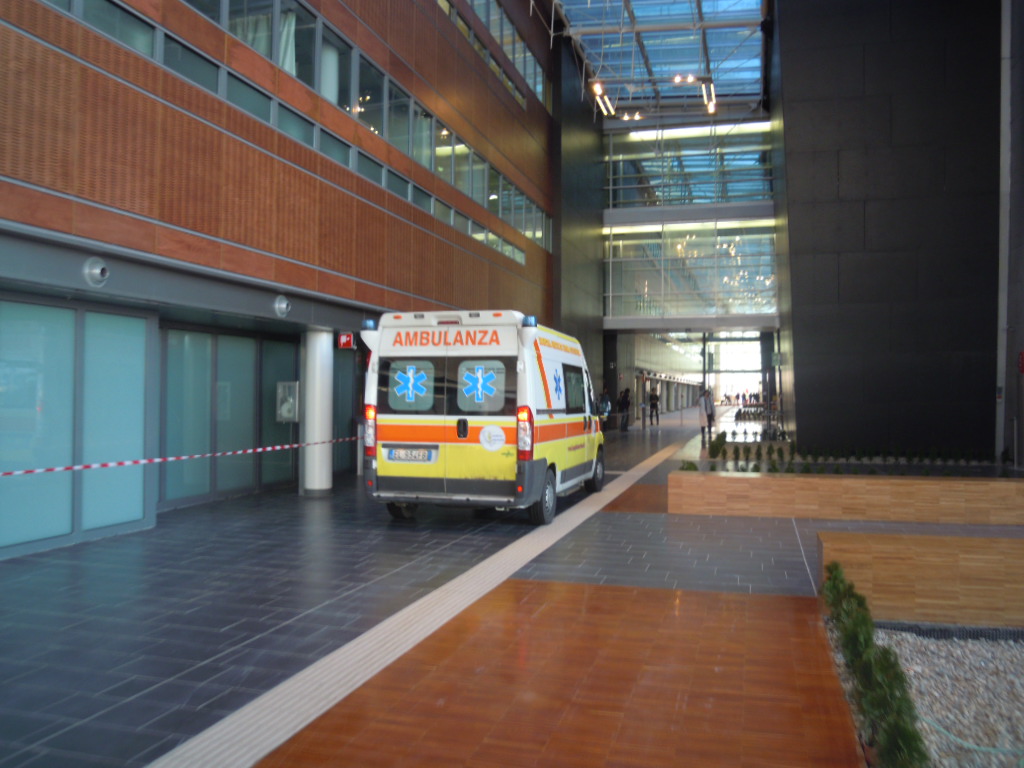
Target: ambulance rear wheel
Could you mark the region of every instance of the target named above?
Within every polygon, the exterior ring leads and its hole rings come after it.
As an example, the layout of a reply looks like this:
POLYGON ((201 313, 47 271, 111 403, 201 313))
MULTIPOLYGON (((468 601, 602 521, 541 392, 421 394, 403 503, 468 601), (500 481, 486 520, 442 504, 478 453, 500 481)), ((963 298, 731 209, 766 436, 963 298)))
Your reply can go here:
POLYGON ((538 501, 529 507, 529 516, 530 522, 536 525, 549 524, 554 519, 557 500, 555 485, 555 476, 553 470, 549 469, 546 474, 542 493, 538 501))
POLYGON ((410 520, 415 518, 416 504, 387 503, 387 507, 388 511, 392 517, 397 520, 410 520))
POLYGON ((595 462, 592 478, 585 482, 585 488, 588 492, 593 493, 601 491, 603 487, 605 472, 603 449, 599 449, 595 462))

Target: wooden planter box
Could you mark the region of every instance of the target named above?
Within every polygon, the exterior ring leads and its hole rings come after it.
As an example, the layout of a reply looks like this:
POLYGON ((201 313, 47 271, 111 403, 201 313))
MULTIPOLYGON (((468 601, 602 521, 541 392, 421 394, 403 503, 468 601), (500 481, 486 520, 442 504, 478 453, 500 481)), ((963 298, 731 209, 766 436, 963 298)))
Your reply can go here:
POLYGON ((670 474, 668 480, 668 512, 680 514, 716 514, 736 516, 813 518, 966 524, 1024 525, 1024 481, 1000 478, 977 478, 796 474, 678 471, 670 474))

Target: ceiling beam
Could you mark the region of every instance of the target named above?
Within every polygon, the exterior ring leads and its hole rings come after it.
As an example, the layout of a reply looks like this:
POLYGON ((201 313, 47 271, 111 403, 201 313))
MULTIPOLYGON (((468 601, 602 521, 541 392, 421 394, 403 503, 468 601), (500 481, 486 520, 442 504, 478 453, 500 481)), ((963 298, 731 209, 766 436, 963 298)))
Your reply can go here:
POLYGON ((584 23, 570 21, 571 25, 567 31, 570 35, 579 36, 584 36, 618 34, 628 32, 639 34, 657 32, 694 31, 716 29, 759 29, 762 22, 761 17, 751 17, 734 20, 716 20, 700 22, 681 22, 677 21, 661 23, 639 23, 628 28, 622 25, 606 25, 588 26, 584 23))

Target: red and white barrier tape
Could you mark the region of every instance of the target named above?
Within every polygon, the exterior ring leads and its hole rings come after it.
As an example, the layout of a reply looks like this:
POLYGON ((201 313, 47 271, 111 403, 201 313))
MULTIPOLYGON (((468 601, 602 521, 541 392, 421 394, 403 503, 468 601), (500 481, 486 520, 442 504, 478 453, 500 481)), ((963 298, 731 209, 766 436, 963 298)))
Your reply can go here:
POLYGON ((312 446, 330 444, 358 440, 357 436, 324 441, 271 446, 240 450, 168 457, 108 462, 104 462, 37 469, 32 469, 0 472, 0 477, 14 476, 84 470, 99 468, 118 467, 173 462, 183 460, 253 454, 286 450, 312 446))

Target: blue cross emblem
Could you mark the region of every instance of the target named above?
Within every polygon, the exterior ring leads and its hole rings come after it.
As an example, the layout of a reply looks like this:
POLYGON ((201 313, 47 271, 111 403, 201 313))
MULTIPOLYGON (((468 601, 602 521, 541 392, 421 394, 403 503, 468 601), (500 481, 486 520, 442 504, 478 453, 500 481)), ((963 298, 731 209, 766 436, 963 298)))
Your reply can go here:
POLYGON ((483 403, 485 396, 495 396, 496 390, 492 383, 496 377, 495 373, 492 371, 485 372, 484 366, 476 366, 475 372, 466 371, 464 374, 464 381, 468 384, 463 390, 463 394, 467 397, 472 397, 476 403, 483 403))
POLYGON ((556 399, 561 399, 562 395, 562 381, 558 371, 556 371, 554 375, 555 393, 556 399))
POLYGON ((404 396, 407 402, 414 402, 416 397, 426 395, 426 389, 424 385, 428 375, 422 371, 418 371, 415 365, 411 365, 407 367, 406 372, 399 371, 395 377, 399 384, 395 389, 395 393, 399 396, 404 396))

